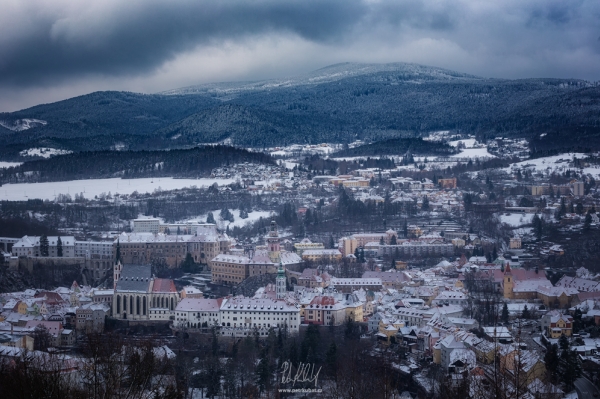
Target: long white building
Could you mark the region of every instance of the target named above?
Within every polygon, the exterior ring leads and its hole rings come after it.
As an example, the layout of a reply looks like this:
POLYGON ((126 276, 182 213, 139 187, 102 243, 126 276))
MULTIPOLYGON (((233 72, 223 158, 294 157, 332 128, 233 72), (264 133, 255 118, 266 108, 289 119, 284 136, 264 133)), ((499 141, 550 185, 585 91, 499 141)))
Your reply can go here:
POLYGON ((185 298, 178 304, 174 312, 174 326, 177 328, 185 328, 194 329, 204 327, 211 327, 216 325, 220 325, 220 307, 223 300, 222 298, 217 299, 199 298, 185 298))
POLYGON ((216 324, 226 329, 231 328, 242 330, 247 330, 277 328, 283 328, 287 326, 289 332, 298 333, 300 324, 300 309, 295 305, 290 304, 283 300, 245 298, 247 297, 230 297, 232 298, 209 299, 183 299, 177 306, 174 312, 174 327, 191 329, 212 326, 216 324))
MULTIPOLYGON (((40 249, 40 236, 24 236, 17 242, 13 244, 12 251, 13 256, 26 257, 37 257, 41 256, 40 249)), ((75 240, 73 236, 60 236, 62 247, 62 257, 75 257, 75 240)), ((53 257, 58 256, 58 236, 48 236, 48 256, 53 257)))
POLYGON ((296 305, 292 305, 283 300, 262 299, 258 299, 242 297, 234 297, 230 298, 226 298, 221 305, 220 314, 221 326, 226 327, 255 328, 270 328, 268 327, 280 328, 287 327, 291 333, 295 333, 299 331, 300 319, 300 310, 296 305))

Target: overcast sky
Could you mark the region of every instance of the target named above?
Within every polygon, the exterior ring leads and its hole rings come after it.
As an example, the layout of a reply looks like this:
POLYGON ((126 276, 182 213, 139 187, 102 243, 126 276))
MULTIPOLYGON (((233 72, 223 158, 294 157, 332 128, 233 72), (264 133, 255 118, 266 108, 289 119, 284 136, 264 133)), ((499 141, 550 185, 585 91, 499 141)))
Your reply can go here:
POLYGON ((149 0, 3 0, 0 15, 0 111, 11 111, 42 103, 55 101, 99 90, 123 90, 150 93, 202 83, 277 78, 302 74, 337 62, 412 62, 446 68, 487 77, 519 78, 532 77, 555 77, 600 80, 600 0, 405 0, 171 0, 167 1, 149 0))

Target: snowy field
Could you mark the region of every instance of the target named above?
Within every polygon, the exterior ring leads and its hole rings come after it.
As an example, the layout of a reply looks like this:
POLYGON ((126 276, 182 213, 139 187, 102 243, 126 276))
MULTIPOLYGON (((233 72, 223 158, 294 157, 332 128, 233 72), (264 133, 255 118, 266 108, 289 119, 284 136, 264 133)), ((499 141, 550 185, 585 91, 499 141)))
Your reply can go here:
MULTIPOLYGON (((513 164, 509 167, 504 169, 507 173, 514 169, 528 169, 538 171, 563 171, 569 169, 569 165, 574 158, 581 159, 586 158, 588 155, 581 153, 566 153, 558 155, 526 160, 513 164)), ((587 168, 591 173, 598 174, 599 170, 595 168, 587 168)))
POLYGON ((22 164, 22 162, 4 162, 0 161, 0 168, 6 168, 18 166, 22 164))
POLYGON ((465 146, 465 148, 471 148, 475 145, 476 141, 476 139, 472 138, 468 138, 470 139, 465 139, 452 141, 448 142, 448 144, 454 147, 457 147, 459 143, 461 143, 462 142, 465 146))
POLYGON ((489 153, 486 146, 482 148, 468 148, 464 149, 458 154, 451 155, 451 157, 466 158, 495 158, 495 156, 494 155, 489 153))
POLYGON ((176 179, 168 177, 162 178, 120 179, 121 178, 99 179, 81 180, 57 182, 6 184, 0 187, 0 200, 20 201, 30 199, 54 200, 58 194, 70 194, 72 198, 76 194, 83 193, 85 198, 93 198, 102 194, 130 194, 136 191, 140 193, 151 193, 155 191, 165 191, 195 186, 200 187, 207 187, 215 183, 219 185, 225 185, 233 183, 235 179, 212 179, 208 178, 196 179, 176 179))
POLYGON ((41 147, 43 148, 31 148, 20 152, 20 156, 39 156, 45 158, 49 158, 56 155, 63 155, 72 153, 72 151, 56 149, 52 148, 47 148, 41 147))
POLYGON ((501 222, 509 225, 512 227, 518 227, 527 224, 531 223, 531 221, 534 215, 530 213, 526 214, 520 213, 512 213, 508 215, 506 214, 501 214, 500 217, 501 222))
MULTIPOLYGON (((256 211, 248 212, 248 218, 244 219, 240 218, 240 214, 239 210, 235 209, 229 209, 234 217, 234 223, 224 220, 220 217, 220 209, 212 211, 213 216, 217 224, 220 229, 225 229, 228 225, 230 229, 234 227, 242 227, 247 224, 251 224, 257 221, 261 218, 270 218, 272 212, 268 211, 256 211)), ((179 222, 183 223, 194 222, 205 223, 208 213, 191 219, 187 219, 179 222)))

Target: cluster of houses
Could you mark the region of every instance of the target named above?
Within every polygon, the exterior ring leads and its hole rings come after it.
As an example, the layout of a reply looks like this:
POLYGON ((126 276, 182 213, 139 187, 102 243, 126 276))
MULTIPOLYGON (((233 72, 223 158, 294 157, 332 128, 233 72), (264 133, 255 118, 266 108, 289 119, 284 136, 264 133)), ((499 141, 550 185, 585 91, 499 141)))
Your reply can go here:
POLYGON ((0 320, 0 345, 22 348, 33 350, 36 330, 39 326, 44 327, 51 336, 50 346, 69 346, 75 343, 78 333, 104 332, 106 318, 110 313, 113 291, 94 289, 87 286, 80 286, 74 281, 70 288, 60 287, 51 291, 30 289, 20 292, 0 294, 1 313, 0 320))

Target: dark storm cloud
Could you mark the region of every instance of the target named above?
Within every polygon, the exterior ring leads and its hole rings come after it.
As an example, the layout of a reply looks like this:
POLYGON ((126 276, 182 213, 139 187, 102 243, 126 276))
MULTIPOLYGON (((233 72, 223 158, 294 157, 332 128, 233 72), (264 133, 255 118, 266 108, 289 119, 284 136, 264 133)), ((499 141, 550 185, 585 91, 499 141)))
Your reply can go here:
POLYGON ((446 29, 452 26, 449 9, 429 9, 420 1, 371 3, 357 0, 290 0, 224 1, 165 1, 102 2, 89 10, 67 2, 47 12, 48 4, 30 3, 28 8, 14 16, 21 19, 16 34, 5 32, 11 28, 0 28, 12 40, 0 40, 0 84, 31 85, 52 83, 56 79, 91 73, 114 75, 127 75, 148 72, 180 53, 204 44, 210 44, 226 39, 237 39, 260 34, 292 33, 312 42, 333 43, 351 41, 354 28, 361 26, 368 29, 367 24, 377 25, 383 23, 394 25, 405 24, 425 29, 446 29))
POLYGON ((85 73, 120 74, 133 74, 150 71, 181 52, 190 50, 197 46, 229 38, 241 38, 245 36, 274 32, 290 32, 311 41, 329 41, 336 40, 346 33, 367 11, 366 5, 358 1, 340 0, 326 2, 317 0, 253 1, 196 1, 166 2, 150 1, 110 4, 93 11, 63 10, 67 15, 42 13, 24 19, 27 24, 13 40, 0 42, 0 83, 35 84, 53 79, 85 73))
POLYGON ((408 61, 428 64, 486 76, 505 77, 569 77, 600 80, 600 46, 598 37, 600 24, 600 0, 511 0, 495 1, 461 0, 127 0, 82 1, 78 0, 3 0, 0 12, 0 110, 106 88, 138 90, 165 90, 177 85, 189 85, 214 80, 249 79, 288 75, 292 64, 296 73, 343 61, 376 62, 408 61), (33 98, 34 90, 46 90, 43 98, 33 98))

